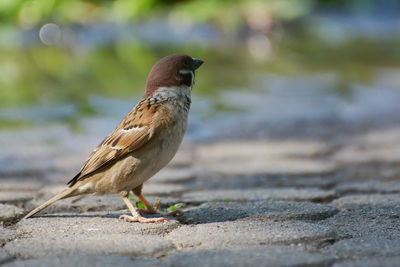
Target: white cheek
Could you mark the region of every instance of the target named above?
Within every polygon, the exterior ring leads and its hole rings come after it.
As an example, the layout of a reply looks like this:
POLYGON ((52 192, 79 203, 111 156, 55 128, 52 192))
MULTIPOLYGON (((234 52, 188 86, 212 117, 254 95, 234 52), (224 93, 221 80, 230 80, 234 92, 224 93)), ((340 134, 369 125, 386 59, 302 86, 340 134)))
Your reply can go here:
POLYGON ((191 70, 183 69, 178 72, 181 74, 185 74, 189 73, 193 74, 193 71, 191 70))

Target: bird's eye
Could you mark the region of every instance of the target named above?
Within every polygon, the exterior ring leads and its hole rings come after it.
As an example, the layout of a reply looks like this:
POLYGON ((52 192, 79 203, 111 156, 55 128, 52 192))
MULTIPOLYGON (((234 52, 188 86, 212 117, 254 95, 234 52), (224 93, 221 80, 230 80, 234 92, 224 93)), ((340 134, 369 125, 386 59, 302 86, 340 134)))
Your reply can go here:
POLYGON ((190 63, 188 59, 186 58, 182 60, 184 61, 182 62, 184 66, 188 66, 190 63))

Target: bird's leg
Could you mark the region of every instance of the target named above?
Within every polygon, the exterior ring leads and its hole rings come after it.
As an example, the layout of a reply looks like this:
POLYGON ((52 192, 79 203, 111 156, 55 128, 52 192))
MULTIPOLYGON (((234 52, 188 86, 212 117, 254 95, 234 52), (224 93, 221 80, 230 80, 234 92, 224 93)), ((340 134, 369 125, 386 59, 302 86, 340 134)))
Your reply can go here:
POLYGON ((132 215, 133 216, 126 215, 122 215, 118 218, 124 220, 128 222, 132 222, 149 223, 159 222, 166 221, 167 219, 162 217, 160 218, 146 218, 141 216, 139 212, 137 212, 133 205, 130 201, 128 197, 129 193, 127 191, 123 191, 119 193, 121 197, 129 209, 132 215))
POLYGON ((137 196, 142 203, 146 206, 146 209, 139 209, 136 211, 150 214, 156 214, 157 212, 156 210, 149 202, 144 196, 145 195, 139 194, 141 195, 137 195, 137 196))
POLYGON ((157 212, 156 210, 142 194, 142 192, 143 184, 140 185, 135 188, 131 190, 133 191, 133 192, 146 207, 146 209, 137 209, 138 212, 150 214, 156 214, 157 212))

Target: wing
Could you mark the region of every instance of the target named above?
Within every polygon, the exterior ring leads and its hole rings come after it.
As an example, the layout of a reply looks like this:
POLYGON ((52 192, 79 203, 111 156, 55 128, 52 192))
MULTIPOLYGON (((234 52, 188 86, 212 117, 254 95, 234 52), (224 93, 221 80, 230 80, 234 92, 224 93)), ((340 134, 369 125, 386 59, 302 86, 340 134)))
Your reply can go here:
POLYGON ((155 115, 157 112, 159 105, 155 103, 150 104, 149 99, 142 99, 131 111, 111 134, 103 140, 91 154, 83 166, 80 172, 71 180, 67 184, 72 187, 77 182, 83 180, 91 174, 99 170, 111 165, 126 155, 140 148, 148 142, 152 137, 157 126, 157 122, 153 120, 155 115))

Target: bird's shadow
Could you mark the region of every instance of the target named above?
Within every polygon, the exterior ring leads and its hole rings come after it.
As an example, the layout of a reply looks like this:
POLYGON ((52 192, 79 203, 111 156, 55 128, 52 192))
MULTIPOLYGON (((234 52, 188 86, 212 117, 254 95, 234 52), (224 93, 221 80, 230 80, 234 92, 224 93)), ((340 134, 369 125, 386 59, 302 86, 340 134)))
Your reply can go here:
POLYGON ((183 223, 188 224, 204 224, 218 222, 222 222, 233 221, 246 218, 252 216, 253 214, 243 210, 243 209, 228 208, 214 207, 199 207, 194 209, 184 212, 182 216, 183 220, 183 223))

